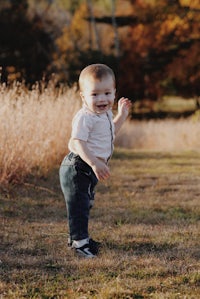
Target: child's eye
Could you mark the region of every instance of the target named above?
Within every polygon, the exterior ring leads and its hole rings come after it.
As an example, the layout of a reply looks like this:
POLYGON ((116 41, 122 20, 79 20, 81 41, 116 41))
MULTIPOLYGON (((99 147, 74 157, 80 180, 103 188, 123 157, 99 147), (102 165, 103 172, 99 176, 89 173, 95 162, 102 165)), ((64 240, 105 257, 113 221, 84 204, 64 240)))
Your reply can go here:
POLYGON ((112 93, 110 92, 106 92, 105 95, 110 95, 112 93))
POLYGON ((97 96, 97 93, 92 93, 92 96, 97 96))

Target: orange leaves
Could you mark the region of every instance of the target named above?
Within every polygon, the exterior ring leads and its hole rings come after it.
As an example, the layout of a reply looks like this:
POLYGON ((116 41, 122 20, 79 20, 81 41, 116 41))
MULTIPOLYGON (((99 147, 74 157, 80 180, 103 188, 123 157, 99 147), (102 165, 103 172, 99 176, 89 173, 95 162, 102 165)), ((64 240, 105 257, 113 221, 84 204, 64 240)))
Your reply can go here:
POLYGON ((176 92, 181 92, 183 96, 185 93, 192 92, 200 94, 200 60, 199 56, 200 36, 200 13, 199 15, 200 1, 186 0, 178 1, 166 1, 168 0, 158 1, 143 0, 139 1, 132 1, 134 8, 134 16, 138 21, 130 25, 128 29, 128 36, 125 37, 121 36, 122 40, 121 44, 125 53, 125 57, 123 57, 121 65, 126 68, 126 72, 133 79, 123 76, 120 83, 124 86, 124 91, 135 94, 135 90, 138 97, 145 97, 158 98, 161 93, 165 92, 166 84, 162 84, 163 81, 173 83, 173 87, 176 92), (145 80, 148 76, 148 85, 145 80))
POLYGON ((181 5, 184 6, 189 7, 195 9, 200 9, 200 4, 199 0, 180 0, 181 5))
POLYGON ((88 30, 88 23, 86 20, 87 16, 87 8, 85 4, 82 4, 76 11, 73 17, 72 17, 70 25, 68 27, 64 27, 62 36, 57 39, 57 44, 59 48, 62 51, 72 51, 76 48, 86 50, 88 47, 88 38, 87 34, 88 30))
POLYGON ((75 62, 78 70, 80 63, 87 63, 101 56, 90 57, 91 52, 99 50, 103 58, 109 57, 109 62, 113 63, 114 55, 115 38, 116 28, 119 37, 120 55, 120 66, 115 68, 119 70, 119 84, 121 89, 125 91, 125 95, 134 95, 139 98, 148 97, 152 99, 156 99, 169 88, 166 83, 172 84, 174 89, 180 90, 180 86, 185 86, 191 84, 196 84, 199 79, 200 69, 199 53, 200 29, 200 2, 196 0, 128 0, 119 0, 115 2, 115 16, 117 25, 114 29, 112 22, 112 12, 110 2, 104 1, 108 5, 106 10, 101 1, 91 1, 96 32, 92 21, 91 14, 86 4, 87 0, 79 6, 71 17, 71 24, 63 30, 63 34, 57 42, 57 44, 62 53, 59 58, 64 60, 68 68, 75 69, 70 64, 75 62), (97 48, 97 37, 99 46, 97 48))
POLYGON ((171 15, 171 14, 167 16, 166 20, 164 20, 161 24, 160 31, 160 35, 163 36, 170 34, 170 33, 175 31, 178 28, 183 26, 184 22, 184 20, 177 15, 171 15))

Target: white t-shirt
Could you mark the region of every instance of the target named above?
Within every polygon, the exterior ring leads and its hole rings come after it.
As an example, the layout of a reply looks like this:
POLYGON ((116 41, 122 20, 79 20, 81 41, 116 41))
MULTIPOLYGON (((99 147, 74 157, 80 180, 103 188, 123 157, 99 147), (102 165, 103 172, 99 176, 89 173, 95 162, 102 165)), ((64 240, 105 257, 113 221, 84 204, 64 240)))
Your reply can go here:
MULTIPOLYGON (((94 156, 105 160, 106 161, 111 157, 113 150, 114 132, 113 115, 111 110, 105 113, 97 114, 89 110, 87 107, 83 106, 77 113, 73 119, 72 124, 72 129, 71 138, 82 140, 87 142, 88 149, 94 154, 94 156)), ((70 147, 69 145, 69 150, 74 151, 70 147)))

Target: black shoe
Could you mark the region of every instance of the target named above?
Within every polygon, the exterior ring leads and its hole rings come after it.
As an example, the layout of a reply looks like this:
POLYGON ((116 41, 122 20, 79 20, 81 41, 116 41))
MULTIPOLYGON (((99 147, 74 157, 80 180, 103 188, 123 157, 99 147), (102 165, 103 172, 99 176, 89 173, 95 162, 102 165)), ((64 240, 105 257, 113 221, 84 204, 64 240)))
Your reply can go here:
POLYGON ((96 256, 92 251, 90 247, 90 244, 88 243, 84 245, 83 246, 78 248, 75 247, 74 248, 72 243, 72 249, 73 247, 74 249, 76 254, 81 257, 88 258, 95 258, 96 256))
MULTIPOLYGON (((91 251, 94 255, 98 254, 99 250, 101 246, 101 243, 93 240, 92 238, 89 238, 89 244, 91 251)), ((72 244, 73 242, 69 236, 68 241, 68 247, 72 247, 72 244)))
POLYGON ((89 238, 89 243, 91 250, 92 253, 96 255, 97 254, 99 253, 99 250, 101 246, 101 243, 93 240, 92 238, 89 238))

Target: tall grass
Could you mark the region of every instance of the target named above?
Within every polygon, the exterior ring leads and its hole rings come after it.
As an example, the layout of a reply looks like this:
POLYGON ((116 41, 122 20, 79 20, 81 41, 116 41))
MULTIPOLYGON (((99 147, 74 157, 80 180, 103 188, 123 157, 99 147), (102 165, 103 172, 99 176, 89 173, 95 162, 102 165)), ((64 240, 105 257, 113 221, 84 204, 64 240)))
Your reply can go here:
POLYGON ((22 84, 16 83, 11 87, 6 87, 4 84, 0 85, 0 118, 1 122, 0 129, 0 183, 7 183, 15 181, 20 182, 26 175, 36 171, 40 176, 46 173, 60 161, 62 157, 67 151, 67 144, 69 137, 72 117, 80 105, 79 97, 77 96, 75 88, 68 89, 62 88, 57 89, 51 81, 46 88, 42 83, 37 85, 29 90, 22 84))
POLYGON ((136 121, 127 121, 125 125, 122 128, 119 134, 116 139, 116 145, 126 148, 135 149, 143 149, 160 151, 164 150, 166 151, 199 150, 200 146, 200 119, 198 119, 198 114, 186 119, 174 120, 170 119, 164 120, 136 121))
MULTIPOLYGON (((29 90, 22 84, 15 82, 10 88, 3 84, 0 85, 0 184, 6 184, 10 182, 17 182, 22 181, 28 174, 46 175, 48 171, 55 167, 61 160, 68 150, 67 145, 70 134, 72 117, 80 107, 80 101, 75 88, 56 88, 53 81, 46 86, 42 81, 29 90)), ((116 138, 116 146, 134 149, 167 150, 176 150, 199 149, 200 145, 200 122, 198 118, 184 119, 177 121, 173 120, 145 121, 141 122, 135 121, 127 121, 116 138)))

